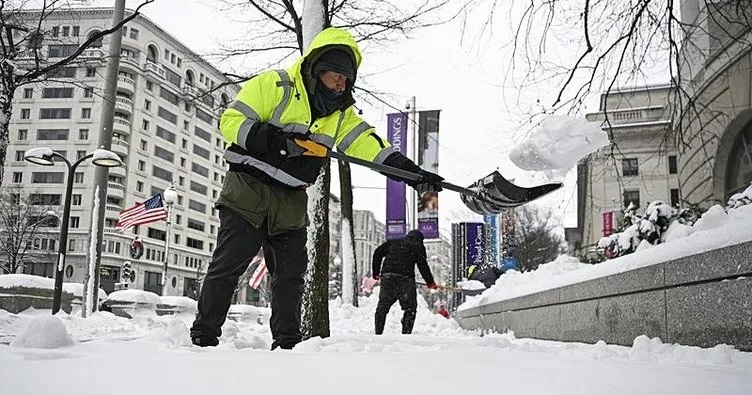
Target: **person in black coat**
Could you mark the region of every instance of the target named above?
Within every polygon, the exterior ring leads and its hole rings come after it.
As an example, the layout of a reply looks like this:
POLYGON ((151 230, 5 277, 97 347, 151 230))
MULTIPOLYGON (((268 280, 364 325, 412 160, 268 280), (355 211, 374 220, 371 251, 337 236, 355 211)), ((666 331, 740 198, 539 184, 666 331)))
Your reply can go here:
POLYGON ((426 251, 423 241, 423 234, 417 230, 412 230, 402 239, 387 240, 374 251, 372 263, 373 278, 381 281, 381 288, 375 316, 375 332, 378 336, 383 333, 387 314, 394 303, 398 300, 403 311, 402 326, 402 334, 411 334, 414 325, 417 307, 417 295, 415 279, 415 266, 417 266, 428 288, 435 289, 437 288, 426 260, 426 251))

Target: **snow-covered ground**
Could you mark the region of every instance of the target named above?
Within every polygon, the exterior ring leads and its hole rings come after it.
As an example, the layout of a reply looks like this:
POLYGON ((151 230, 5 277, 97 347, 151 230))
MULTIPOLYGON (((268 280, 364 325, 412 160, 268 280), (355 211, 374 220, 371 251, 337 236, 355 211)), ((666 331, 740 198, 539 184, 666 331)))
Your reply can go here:
POLYGON ((127 320, 102 311, 84 319, 61 313, 54 317, 41 310, 13 314, 0 310, 0 335, 7 344, 0 345, 0 381, 3 394, 205 394, 209 393, 348 394, 471 394, 500 392, 522 394, 752 394, 752 355, 723 345, 709 349, 663 344, 657 339, 637 338, 633 347, 596 344, 564 343, 516 338, 511 334, 483 334, 461 330, 456 323, 431 312, 421 298, 414 335, 399 335, 401 310, 395 305, 389 315, 384 336, 372 335, 376 297, 362 298, 360 308, 331 302, 332 337, 325 339, 315 338, 302 343, 292 351, 269 351, 270 336, 267 324, 227 321, 219 347, 203 349, 189 345, 188 328, 193 316, 141 316, 127 320))

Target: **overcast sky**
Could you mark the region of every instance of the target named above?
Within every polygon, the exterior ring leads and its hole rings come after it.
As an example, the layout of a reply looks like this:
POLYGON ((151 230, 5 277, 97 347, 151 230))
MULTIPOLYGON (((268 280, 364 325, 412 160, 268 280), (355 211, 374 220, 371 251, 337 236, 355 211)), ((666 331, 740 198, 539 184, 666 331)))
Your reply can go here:
MULTIPOLYGON (((521 171, 508 160, 509 153, 529 129, 521 130, 516 104, 508 99, 522 93, 525 98, 536 99, 536 92, 516 92, 503 80, 511 51, 504 46, 508 28, 503 18, 497 18, 493 33, 480 36, 477 28, 466 27, 464 34, 459 21, 418 31, 409 39, 379 48, 372 45, 363 47, 364 58, 359 75, 367 87, 392 93, 384 98, 390 105, 370 106, 361 101, 357 104, 364 112, 363 116, 382 136, 386 135, 386 114, 395 111, 393 107, 402 109, 411 96, 415 96, 418 110, 442 109, 439 138, 439 173, 448 181, 461 185, 467 185, 497 169, 506 177, 523 186, 550 181, 566 181, 567 187, 540 202, 560 214, 566 226, 574 226, 574 174, 547 180, 543 175, 521 171)), ((212 7, 212 0, 157 0, 143 9, 143 14, 199 54, 213 52, 221 40, 238 39, 246 27, 229 21, 227 14, 212 7)), ((385 200, 385 177, 368 170, 353 169, 353 184, 361 188, 355 189, 355 209, 370 209, 382 223, 385 218, 385 200)), ((440 197, 440 225, 443 234, 449 235, 451 221, 481 219, 465 208, 455 192, 441 192, 440 197)), ((477 8, 470 12, 467 26, 479 26, 488 16, 488 8, 477 8)), ((583 113, 597 111, 597 98, 579 110, 583 113)), ((115 1, 95 0, 96 6, 113 6, 115 1)), ((139 3, 134 0, 127 0, 127 6, 132 9, 139 3)), ((339 195, 337 179, 333 177, 333 191, 339 195)))

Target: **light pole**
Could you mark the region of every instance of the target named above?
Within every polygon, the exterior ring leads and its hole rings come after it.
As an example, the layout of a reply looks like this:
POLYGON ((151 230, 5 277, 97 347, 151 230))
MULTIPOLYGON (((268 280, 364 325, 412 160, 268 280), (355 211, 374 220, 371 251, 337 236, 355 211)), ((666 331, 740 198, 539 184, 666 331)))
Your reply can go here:
POLYGON ((24 159, 32 163, 44 166, 51 166, 55 164, 53 159, 56 157, 62 159, 67 167, 67 179, 63 213, 61 220, 61 233, 57 264, 55 272, 55 281, 53 297, 52 315, 56 314, 60 310, 63 280, 63 275, 65 263, 67 244, 68 230, 73 182, 73 177, 75 169, 83 162, 88 159, 92 159, 93 163, 98 166, 109 167, 121 166, 123 163, 116 153, 102 149, 98 149, 93 152, 86 155, 72 163, 64 156, 47 147, 37 147, 29 150, 24 154, 24 159))
POLYGON ((167 207, 166 239, 165 240, 164 258, 162 270, 161 286, 162 288, 161 292, 162 296, 165 296, 167 271, 169 258, 170 231, 171 223, 171 207, 177 200, 177 192, 172 183, 163 193, 163 198, 164 202, 167 207))

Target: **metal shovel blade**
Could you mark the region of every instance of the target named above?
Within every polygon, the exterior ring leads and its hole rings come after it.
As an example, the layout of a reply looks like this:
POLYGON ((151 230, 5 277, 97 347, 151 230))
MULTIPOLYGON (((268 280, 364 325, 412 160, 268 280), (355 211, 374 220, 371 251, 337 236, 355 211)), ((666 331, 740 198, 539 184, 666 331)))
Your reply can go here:
POLYGON ((515 185, 503 177, 497 170, 466 188, 474 193, 468 194, 462 194, 461 198, 464 204, 472 211, 479 214, 496 214, 526 204, 562 187, 563 183, 551 183, 528 188, 515 185))

